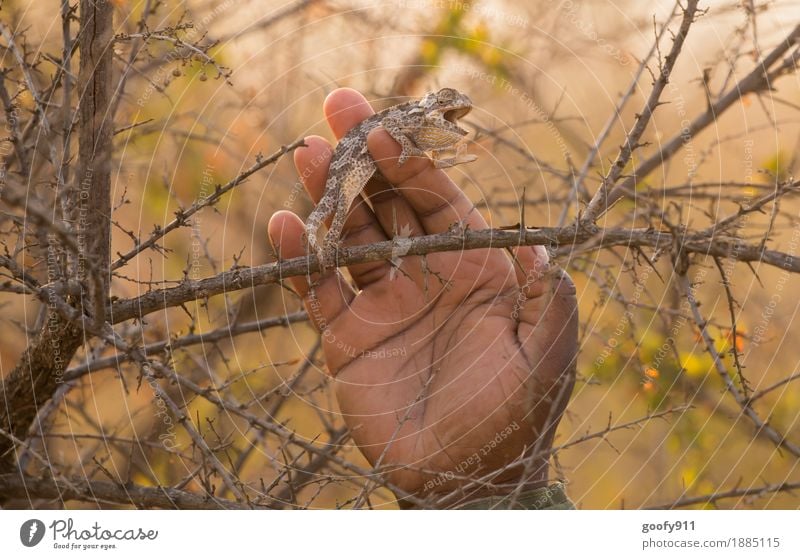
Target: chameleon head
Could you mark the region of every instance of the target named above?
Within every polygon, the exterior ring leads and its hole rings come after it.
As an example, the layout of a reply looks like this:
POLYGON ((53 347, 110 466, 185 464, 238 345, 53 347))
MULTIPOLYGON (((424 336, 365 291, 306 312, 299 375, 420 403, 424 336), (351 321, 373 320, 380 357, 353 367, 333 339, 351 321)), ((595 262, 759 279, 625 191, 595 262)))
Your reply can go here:
POLYGON ((444 125, 445 129, 457 130, 462 136, 468 133, 466 130, 461 129, 458 125, 458 120, 468 114, 472 108, 472 102, 468 96, 452 88, 443 88, 436 92, 426 94, 420 101, 419 105, 425 112, 424 118, 428 123, 442 125, 445 121, 450 125, 444 125))

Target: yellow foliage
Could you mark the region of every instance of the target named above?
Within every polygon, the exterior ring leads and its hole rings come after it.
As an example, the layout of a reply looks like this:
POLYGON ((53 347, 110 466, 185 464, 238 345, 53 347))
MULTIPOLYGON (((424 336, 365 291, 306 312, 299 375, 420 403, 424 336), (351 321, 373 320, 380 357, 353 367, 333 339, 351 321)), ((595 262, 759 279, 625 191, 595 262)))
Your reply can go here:
POLYGON ((713 362, 710 357, 705 355, 699 356, 694 353, 690 353, 680 352, 681 366, 687 376, 697 378, 707 375, 713 366, 713 362))
POLYGON ((683 483, 687 490, 691 488, 697 480, 698 476, 698 470, 692 466, 685 466, 681 471, 680 476, 683 483))
POLYGON ((27 110, 34 110, 35 106, 34 100, 32 95, 29 90, 25 89, 26 90, 21 91, 16 98, 17 103, 20 108, 27 110))
POLYGON ((439 56, 439 46, 433 39, 424 39, 420 45, 420 54, 425 64, 434 65, 438 60, 439 56))
POLYGON ((789 165, 792 158, 779 151, 772 157, 766 160, 762 165, 763 168, 770 173, 774 180, 783 181, 787 180, 791 172, 789 165))

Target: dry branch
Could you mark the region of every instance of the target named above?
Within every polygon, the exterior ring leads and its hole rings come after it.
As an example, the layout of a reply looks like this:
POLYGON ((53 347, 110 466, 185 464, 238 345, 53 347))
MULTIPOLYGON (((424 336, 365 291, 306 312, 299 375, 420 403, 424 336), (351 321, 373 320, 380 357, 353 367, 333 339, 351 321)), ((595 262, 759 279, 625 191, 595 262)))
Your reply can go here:
POLYGON ((655 81, 647 102, 641 112, 637 115, 635 123, 627 137, 612 167, 601 183, 600 187, 586 208, 582 217, 583 223, 593 223, 602 211, 610 205, 609 195, 623 171, 630 161, 634 151, 640 147, 642 138, 657 107, 662 104, 661 97, 668 83, 674 67, 679 57, 690 28, 694 22, 697 14, 697 8, 699 0, 689 0, 683 13, 683 17, 677 33, 673 38, 672 49, 663 62, 659 61, 661 67, 659 76, 655 81))
POLYGON ((679 499, 674 502, 651 506, 645 508, 656 510, 667 510, 705 504, 715 504, 720 500, 749 497, 762 497, 776 493, 786 492, 791 494, 795 491, 800 490, 800 483, 793 483, 786 482, 756 487, 751 487, 718 492, 691 497, 684 497, 679 499))
MULTIPOLYGON (((85 246, 79 240, 76 247, 85 264, 79 271, 81 279, 88 280, 94 324, 102 323, 105 314, 108 284, 108 266, 110 247, 110 179, 112 122, 107 115, 111 93, 111 57, 110 44, 113 8, 107 1, 81 0, 81 26, 84 31, 81 35, 81 75, 86 86, 80 104, 80 146, 79 161, 81 184, 87 186, 86 215, 78 208, 79 230, 84 234, 85 246)), ((0 413, 5 429, 15 437, 23 438, 41 405, 50 399, 63 376, 66 367, 83 340, 86 331, 78 321, 67 321, 54 305, 48 311, 43 328, 24 352, 17 365, 0 383, 4 397, 0 403, 0 413)), ((0 441, 0 473, 14 468, 13 441, 3 437, 0 441)), ((41 211, 40 220, 52 229, 60 229, 41 211)), ((47 122, 45 110, 42 106, 42 123, 47 122)), ((64 231, 60 239, 71 238, 64 231)))
POLYGON ((242 503, 207 495, 179 490, 167 487, 149 487, 128 483, 117 483, 106 481, 71 479, 67 482, 45 478, 22 477, 16 474, 2 474, 0 478, 0 494, 10 498, 24 499, 29 502, 41 499, 57 500, 62 505, 67 501, 74 500, 104 504, 113 504, 131 506, 138 508, 189 509, 209 510, 222 509, 241 509, 270 508, 262 505, 242 503))
POLYGON ((688 300, 694 321, 700 332, 706 349, 712 358, 716 369, 722 379, 726 389, 732 396, 741 409, 742 414, 753 422, 758 433, 771 441, 777 446, 787 451, 796 457, 800 459, 800 447, 789 440, 781 433, 760 417, 752 406, 750 400, 740 391, 736 387, 726 365, 716 347, 713 339, 707 330, 707 321, 702 315, 692 287, 688 278, 680 275, 680 286, 682 293, 688 300))
POLYGON ((300 139, 282 147, 266 158, 259 156, 254 164, 224 185, 217 185, 213 193, 206 197, 195 201, 189 208, 177 210, 175 219, 163 227, 158 226, 146 240, 137 242, 135 247, 126 253, 118 255, 118 259, 111 264, 111 270, 114 271, 122 267, 137 255, 146 250, 155 247, 158 241, 172 231, 188 224, 191 217, 203 208, 212 206, 218 202, 222 196, 243 182, 258 171, 275 163, 285 155, 300 147, 305 146, 304 139, 300 139))
MULTIPOLYGON (((153 356, 165 352, 172 352, 177 349, 197 345, 208 344, 232 338, 246 333, 257 332, 279 326, 285 326, 307 320, 307 312, 301 311, 284 316, 272 317, 256 321, 239 324, 232 324, 206 333, 189 335, 171 340, 151 343, 142 348, 142 353, 147 356, 153 356)), ((99 358, 70 369, 64 375, 65 381, 75 380, 90 372, 96 371, 112 367, 119 367, 121 364, 133 360, 129 354, 117 354, 107 357, 99 358)))
POLYGON ((783 55, 800 41, 800 25, 799 25, 762 60, 758 62, 753 70, 733 86, 702 114, 698 116, 684 128, 666 142, 659 152, 647 159, 637 167, 630 176, 613 188, 598 206, 594 219, 599 218, 614 204, 625 196, 636 199, 635 187, 653 171, 670 159, 683 146, 703 130, 718 120, 723 113, 746 95, 770 90, 774 85, 774 81, 784 73, 796 67, 800 51, 796 51, 776 68, 773 68, 780 60, 783 55))
MULTIPOLYGON (((731 257, 741 262, 760 262, 800 274, 800 257, 747 244, 733 237, 708 238, 678 237, 669 231, 657 231, 650 228, 626 229, 608 229, 597 232, 577 231, 572 227, 545 228, 514 230, 489 229, 478 231, 451 232, 404 239, 401 248, 393 241, 389 241, 342 249, 337 262, 341 266, 393 259, 401 249, 404 256, 432 254, 439 252, 541 245, 554 249, 560 247, 570 250, 577 245, 590 245, 591 250, 619 246, 668 249, 677 246, 686 252, 725 258, 731 257)), ((307 275, 318 271, 318 263, 314 255, 248 268, 239 268, 199 280, 185 280, 178 286, 154 290, 136 298, 117 301, 109 311, 110 322, 114 324, 194 300, 280 281, 290 277, 307 275)))

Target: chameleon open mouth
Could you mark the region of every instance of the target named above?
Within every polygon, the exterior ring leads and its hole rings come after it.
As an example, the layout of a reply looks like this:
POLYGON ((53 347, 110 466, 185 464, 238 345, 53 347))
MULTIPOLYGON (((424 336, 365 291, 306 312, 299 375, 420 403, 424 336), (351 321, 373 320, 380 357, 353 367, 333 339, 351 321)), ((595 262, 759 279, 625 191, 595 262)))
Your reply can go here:
POLYGON ((467 107, 462 107, 445 111, 443 115, 444 119, 454 124, 458 124, 458 120, 468 114, 471 110, 471 106, 465 106, 467 107))

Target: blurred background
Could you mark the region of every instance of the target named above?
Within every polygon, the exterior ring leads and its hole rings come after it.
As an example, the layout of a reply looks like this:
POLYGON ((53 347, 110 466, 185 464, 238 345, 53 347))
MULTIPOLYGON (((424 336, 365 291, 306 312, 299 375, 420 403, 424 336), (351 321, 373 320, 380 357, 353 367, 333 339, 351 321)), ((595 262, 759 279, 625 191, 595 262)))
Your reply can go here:
MULTIPOLYGON (((336 86, 358 88, 378 110, 445 85, 468 93, 476 106, 466 121, 477 162, 448 171, 495 227, 517 224, 523 211, 527 226, 567 225, 598 187, 648 95, 659 63, 653 58, 640 69, 665 21, 673 32, 680 18, 674 2, 592 1, 305 0, 294 2, 259 0, 115 0, 116 69, 130 68, 115 119, 113 255, 130 251, 134 240, 171 221, 176 210, 208 196, 263 156, 311 133, 333 138, 322 117, 322 101, 336 86), (584 177, 577 204, 570 182, 577 174, 584 177), (587 157, 608 126, 609 133, 586 169, 587 157), (175 42, 200 46, 199 55, 175 42), (616 110, 633 83, 626 106, 616 110)), ((576 246, 554 255, 576 281, 581 315, 581 345, 576 390, 559 430, 554 475, 567 480, 569 497, 585 510, 666 506, 687 497, 800 480, 798 459, 758 434, 726 389, 671 278, 671 259, 628 249, 576 246), (629 423, 601 436, 586 436, 629 423)), ((788 74, 770 95, 745 97, 636 186, 642 199, 621 202, 600 221, 606 227, 647 227, 673 223, 701 229, 796 174, 800 125, 798 76, 788 74)), ((155 415, 152 390, 131 364, 120 364, 77 378, 57 404, 36 447, 61 471, 103 480, 112 475, 144 485, 177 485, 195 491, 201 484, 190 475, 198 463, 187 435, 155 415), (181 450, 165 451, 165 437, 181 450)), ((199 383, 210 382, 257 415, 270 417, 311 441, 336 443, 342 458, 369 467, 343 432, 314 331, 304 321, 172 352, 175 370, 199 383)), ((759 415, 797 445, 800 440, 800 359, 800 277, 762 264, 724 263, 736 298, 737 336, 733 336, 730 309, 714 260, 693 258, 690 271, 714 341, 730 367, 735 346, 751 393, 784 382, 752 403, 759 415)), ((256 174, 163 241, 163 249, 144 252, 116 271, 111 293, 118 298, 136 297, 161 283, 208 277, 233 266, 259 265, 276 260, 265 234, 270 214, 287 208, 305 218, 312 208, 288 157, 256 174)), ((701 2, 707 10, 692 28, 676 68, 634 164, 653 153, 707 107, 711 97, 730 88, 800 22, 796 0, 701 2)), ((174 399, 186 402, 193 421, 218 438, 218 455, 244 481, 302 507, 346 507, 361 490, 353 476, 322 469, 296 481, 285 464, 309 465, 313 460, 202 399, 170 386, 174 399)), ((123 325, 124 334, 148 343, 302 310, 290 288, 268 286, 212 297, 123 325)), ((57 1, 4 1, 0 17, 38 50, 37 80, 53 73, 44 54, 61 52, 61 25, 57 1)), ((794 195, 749 217, 738 235, 756 245, 769 229, 768 247, 800 255, 800 204, 794 195)), ((5 372, 16 362, 40 313, 37 301, 0 292, 0 362, 5 372)), ((798 508, 797 494, 780 492, 697 505, 730 508, 798 508)), ((376 492, 372 506, 396 507, 390 491, 376 492)), ((109 353, 100 347, 77 356, 72 365, 109 353)), ((17 98, 21 110, 32 111, 33 101, 23 89, 17 98)), ((671 43, 667 30, 659 49, 666 54, 671 43)))

